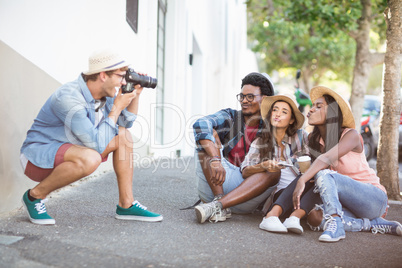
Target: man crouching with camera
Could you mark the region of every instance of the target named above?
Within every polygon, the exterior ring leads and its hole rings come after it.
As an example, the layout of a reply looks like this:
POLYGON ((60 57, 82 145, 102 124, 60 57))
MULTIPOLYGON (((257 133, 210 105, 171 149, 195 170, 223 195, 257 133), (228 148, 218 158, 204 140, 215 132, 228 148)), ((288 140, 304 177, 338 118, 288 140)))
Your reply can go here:
POLYGON ((94 172, 102 162, 106 161, 109 154, 113 152, 113 164, 117 179, 119 198, 115 218, 125 220, 153 221, 162 221, 163 216, 149 211, 134 198, 132 186, 133 178, 133 166, 131 162, 132 148, 133 141, 130 132, 126 129, 131 127, 137 116, 140 95, 145 85, 140 81, 128 81, 133 84, 131 91, 123 94, 121 89, 126 87, 128 77, 127 72, 129 63, 110 49, 94 53, 89 59, 89 66, 88 71, 82 73, 77 80, 65 84, 55 91, 43 106, 29 131, 21 149, 21 162, 26 176, 39 183, 33 188, 25 192, 22 201, 28 213, 31 222, 37 224, 55 224, 55 220, 47 213, 45 205, 47 195, 53 191, 68 185, 94 172))

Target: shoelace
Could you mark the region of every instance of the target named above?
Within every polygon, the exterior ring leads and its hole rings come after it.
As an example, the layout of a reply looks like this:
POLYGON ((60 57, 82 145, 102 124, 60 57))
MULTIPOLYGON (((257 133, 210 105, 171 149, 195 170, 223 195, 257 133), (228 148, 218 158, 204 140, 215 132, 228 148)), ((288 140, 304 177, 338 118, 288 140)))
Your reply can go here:
POLYGON ((326 230, 328 225, 330 222, 329 220, 332 219, 334 220, 333 217, 327 214, 325 215, 324 216, 325 221, 322 231, 325 231, 326 230))
POLYGON ((208 207, 209 213, 211 209, 212 210, 211 217, 210 215, 209 222, 213 223, 211 222, 217 223, 218 221, 218 217, 216 216, 222 216, 222 211, 215 203, 214 206, 208 207), (213 221, 210 219, 214 216, 215 216, 215 220, 213 221))
POLYGON ((41 214, 46 213, 46 208, 44 202, 45 204, 48 200, 47 198, 40 201, 40 202, 35 204, 35 209, 37 210, 38 214, 41 214))
POLYGON ((337 228, 336 220, 331 216, 327 215, 325 217, 327 220, 325 224, 324 225, 324 230, 327 231, 332 232, 330 233, 335 233, 337 228))
POLYGON ((146 207, 141 204, 136 200, 132 203, 133 205, 134 206, 135 206, 144 210, 147 210, 147 207, 146 207))
POLYGON ((372 228, 372 233, 374 234, 381 233, 379 234, 391 233, 391 226, 387 225, 374 225, 372 228))

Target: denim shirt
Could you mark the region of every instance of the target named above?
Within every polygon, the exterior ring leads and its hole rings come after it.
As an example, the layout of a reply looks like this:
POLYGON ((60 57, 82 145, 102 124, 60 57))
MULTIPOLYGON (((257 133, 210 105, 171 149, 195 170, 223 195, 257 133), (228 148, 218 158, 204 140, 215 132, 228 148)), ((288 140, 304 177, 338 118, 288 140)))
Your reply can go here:
POLYGON ((84 80, 80 74, 77 80, 64 84, 52 94, 41 109, 33 124, 27 133, 27 137, 22 146, 21 151, 30 162, 39 167, 44 168, 53 168, 55 157, 59 147, 65 143, 70 143, 87 147, 102 153, 110 142, 118 133, 118 125, 129 129, 138 116, 124 109, 121 113, 116 124, 108 117, 113 105, 114 98, 106 97, 106 102, 104 107, 98 111, 103 113, 103 117, 99 124, 95 125, 95 101, 84 80))

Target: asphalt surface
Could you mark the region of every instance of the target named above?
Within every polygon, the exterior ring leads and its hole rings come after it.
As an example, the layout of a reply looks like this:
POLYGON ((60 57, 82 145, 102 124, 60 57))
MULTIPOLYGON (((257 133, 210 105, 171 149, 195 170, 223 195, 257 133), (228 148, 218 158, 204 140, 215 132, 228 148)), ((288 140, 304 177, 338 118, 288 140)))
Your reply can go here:
MULTIPOLYGON (((117 202, 117 185, 114 172, 110 172, 78 182, 59 191, 51 194, 47 206, 49 214, 56 219, 56 226, 42 226, 31 224, 22 208, 0 217, 0 267, 171 267, 325 267, 402 267, 402 236, 373 234, 369 232, 347 233, 345 240, 331 244, 319 242, 320 233, 309 230, 303 220, 302 224, 306 231, 302 235, 290 234, 276 234, 263 231, 257 228, 262 219, 260 214, 244 215, 235 215, 225 222, 214 224, 210 223, 198 224, 193 210, 178 210, 197 201, 193 161, 187 157, 158 164, 158 169, 153 166, 135 169, 134 186, 135 197, 152 211, 163 214, 164 220, 159 223, 150 223, 115 220, 114 215, 117 202), (184 167, 183 161, 190 161, 189 169, 184 167)), ((392 203, 390 207, 387 219, 402 222, 402 203, 392 203)))

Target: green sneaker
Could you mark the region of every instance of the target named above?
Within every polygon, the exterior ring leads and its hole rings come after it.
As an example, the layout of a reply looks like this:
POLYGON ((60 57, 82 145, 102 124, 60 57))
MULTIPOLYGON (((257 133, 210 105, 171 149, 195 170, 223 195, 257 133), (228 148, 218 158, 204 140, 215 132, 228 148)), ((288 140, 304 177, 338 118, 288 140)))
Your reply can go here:
POLYGON ((37 199, 34 201, 30 201, 28 197, 28 192, 27 190, 23 196, 22 201, 22 202, 28 213, 29 218, 31 222, 35 224, 46 225, 51 225, 55 224, 55 220, 47 214, 46 207, 44 203, 47 202, 47 199, 37 199))
POLYGON ((118 204, 117 206, 115 219, 128 220, 133 220, 142 221, 153 222, 162 221, 164 216, 148 211, 146 207, 142 205, 137 201, 134 201, 131 207, 126 209, 121 207, 118 204))

